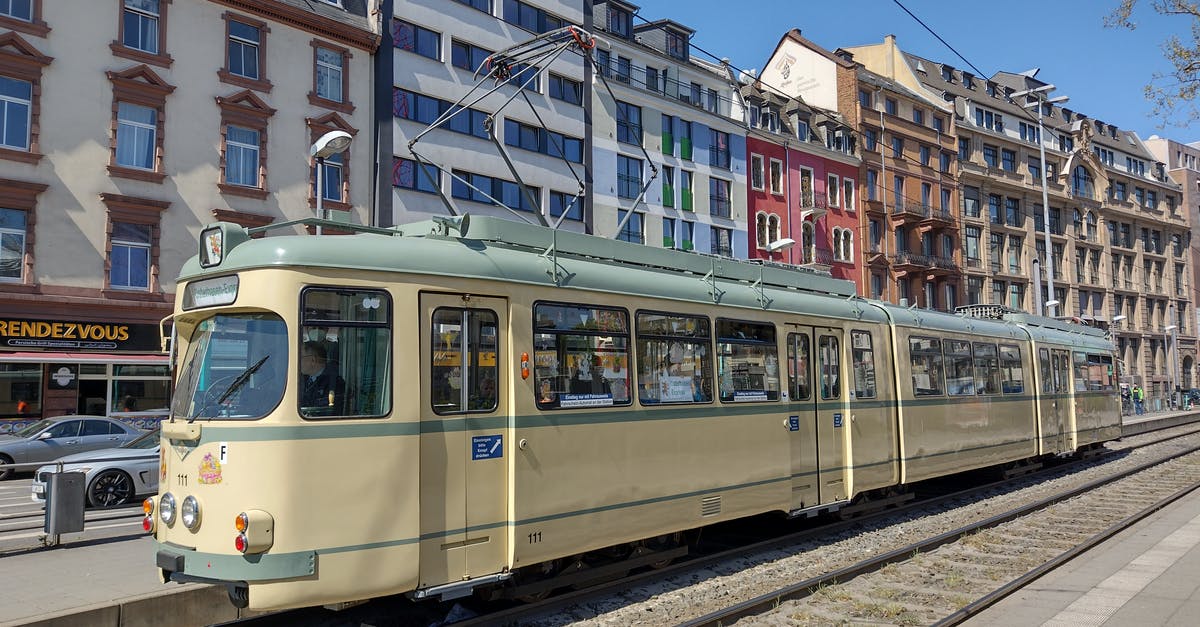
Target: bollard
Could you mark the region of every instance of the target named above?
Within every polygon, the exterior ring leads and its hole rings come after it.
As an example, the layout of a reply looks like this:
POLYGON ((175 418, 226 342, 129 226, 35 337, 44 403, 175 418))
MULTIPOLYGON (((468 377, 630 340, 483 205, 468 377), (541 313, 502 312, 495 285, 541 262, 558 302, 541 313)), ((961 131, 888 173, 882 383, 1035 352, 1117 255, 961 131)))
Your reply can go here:
POLYGON ((59 534, 81 532, 84 528, 84 514, 85 472, 57 472, 50 474, 47 481, 46 510, 44 532, 53 538, 52 544, 57 544, 59 534))

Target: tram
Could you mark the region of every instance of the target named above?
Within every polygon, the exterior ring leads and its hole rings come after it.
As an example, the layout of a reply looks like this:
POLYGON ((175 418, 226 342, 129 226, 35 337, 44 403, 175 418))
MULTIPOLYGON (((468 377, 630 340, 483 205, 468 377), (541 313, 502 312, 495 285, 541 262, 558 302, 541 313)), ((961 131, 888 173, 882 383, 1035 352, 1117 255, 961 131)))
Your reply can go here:
POLYGON ((263 230, 219 222, 203 229, 198 254, 183 269, 171 326, 175 388, 169 419, 163 422, 159 493, 146 501, 144 527, 156 537, 156 564, 164 581, 225 583, 235 605, 259 609, 346 603, 392 594, 444 599, 509 590, 531 596, 560 573, 606 564, 658 564, 685 550, 689 533, 715 523, 770 512, 793 516, 816 515, 932 477, 1092 448, 1121 435, 1113 344, 1101 330, 985 305, 957 315, 902 307, 856 297, 853 284, 800 268, 659 249, 493 218, 461 216, 384 229, 338 225, 350 235, 250 237, 263 230))

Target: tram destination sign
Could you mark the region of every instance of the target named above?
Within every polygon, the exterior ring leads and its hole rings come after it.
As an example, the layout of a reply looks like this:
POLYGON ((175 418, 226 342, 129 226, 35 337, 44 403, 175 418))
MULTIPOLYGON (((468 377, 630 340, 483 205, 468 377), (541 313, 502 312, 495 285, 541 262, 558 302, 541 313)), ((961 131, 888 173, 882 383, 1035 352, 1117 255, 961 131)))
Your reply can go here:
POLYGON ((89 350, 156 351, 160 349, 158 327, 153 324, 139 324, 78 320, 55 320, 0 318, 0 345, 13 349, 82 349, 89 350))

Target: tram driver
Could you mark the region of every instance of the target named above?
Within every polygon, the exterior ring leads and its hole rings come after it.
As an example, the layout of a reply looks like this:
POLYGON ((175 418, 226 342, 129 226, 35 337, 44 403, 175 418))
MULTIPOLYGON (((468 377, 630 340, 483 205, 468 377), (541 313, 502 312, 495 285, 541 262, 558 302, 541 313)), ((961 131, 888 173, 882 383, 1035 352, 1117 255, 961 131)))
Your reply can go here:
POLYGON ((329 365, 327 348, 320 342, 314 340, 303 343, 300 366, 301 372, 301 406, 305 409, 304 414, 327 415, 344 415, 344 406, 346 383, 329 365))

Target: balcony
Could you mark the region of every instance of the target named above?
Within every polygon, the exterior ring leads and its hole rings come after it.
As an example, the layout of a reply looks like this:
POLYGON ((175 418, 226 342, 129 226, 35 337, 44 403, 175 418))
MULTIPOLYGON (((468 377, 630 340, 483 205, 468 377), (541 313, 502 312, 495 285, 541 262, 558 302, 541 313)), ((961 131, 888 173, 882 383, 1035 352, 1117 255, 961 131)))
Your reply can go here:
POLYGON ((866 252, 866 257, 868 265, 885 265, 888 261, 887 255, 885 254, 881 245, 877 243, 870 245, 866 252))
POLYGON ((802 192, 799 202, 799 206, 801 210, 801 221, 810 218, 814 221, 824 216, 827 212, 827 200, 826 195, 817 193, 809 194, 807 198, 802 192))
POLYGON ((893 222, 900 223, 912 221, 919 221, 928 217, 930 207, 914 203, 898 203, 892 207, 891 215, 893 222))
POLYGON ((898 278, 909 274, 922 272, 928 266, 924 262, 926 258, 922 255, 918 255, 905 251, 901 251, 889 256, 894 270, 898 278))
POLYGON ((834 262, 833 254, 831 250, 822 248, 816 248, 804 251, 801 266, 810 269, 821 272, 829 272, 834 262))

